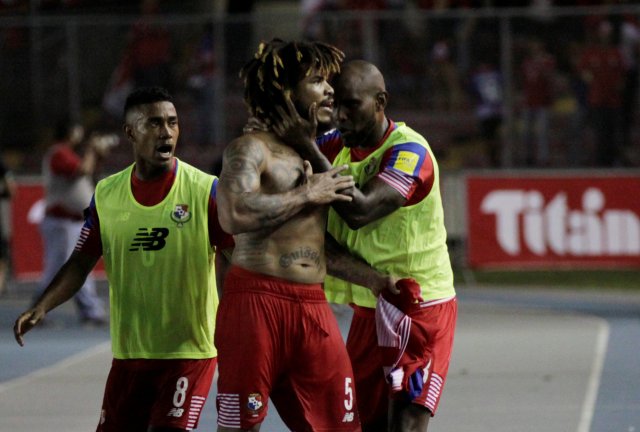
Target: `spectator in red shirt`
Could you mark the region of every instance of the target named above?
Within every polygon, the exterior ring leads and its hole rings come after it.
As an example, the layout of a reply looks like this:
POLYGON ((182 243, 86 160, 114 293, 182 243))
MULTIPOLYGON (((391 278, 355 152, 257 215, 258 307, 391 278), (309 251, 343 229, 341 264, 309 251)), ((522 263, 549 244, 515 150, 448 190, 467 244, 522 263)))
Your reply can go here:
MULTIPOLYGON (((53 143, 45 155, 42 166, 45 191, 45 215, 40 225, 40 229, 44 243, 44 267, 41 287, 36 293, 35 299, 40 296, 73 251, 83 226, 83 210, 89 206, 94 189, 93 177, 100 158, 106 156, 110 147, 118 142, 116 137, 91 136, 87 149, 81 157, 76 150, 84 141, 84 129, 82 125, 64 118, 57 126, 53 143)), ((81 322, 88 323, 102 324, 106 322, 106 313, 102 299, 96 293, 95 281, 90 276, 74 297, 81 322)))
POLYGON ((605 19, 598 24, 596 40, 585 48, 578 63, 578 69, 582 78, 588 87, 587 103, 589 111, 590 121, 595 131, 596 139, 596 163, 600 166, 613 166, 620 163, 622 133, 621 129, 622 123, 622 89, 624 84, 625 68, 621 50, 612 43, 612 24, 605 19))
POLYGON ((553 90, 556 71, 556 62, 554 57, 546 51, 544 44, 536 38, 529 42, 529 52, 522 63, 521 70, 523 105, 522 117, 523 125, 523 140, 526 152, 526 165, 531 166, 547 166, 549 162, 549 133, 550 113, 553 100, 553 90))

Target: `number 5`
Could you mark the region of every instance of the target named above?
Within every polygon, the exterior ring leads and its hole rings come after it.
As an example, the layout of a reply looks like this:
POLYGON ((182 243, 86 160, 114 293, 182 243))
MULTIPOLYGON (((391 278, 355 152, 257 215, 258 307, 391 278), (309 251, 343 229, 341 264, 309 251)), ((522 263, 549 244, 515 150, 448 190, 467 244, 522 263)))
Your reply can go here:
POLYGON ((346 378, 345 379, 345 396, 344 405, 346 410, 352 410, 353 406, 353 390, 351 385, 352 379, 353 378, 348 377, 346 378))

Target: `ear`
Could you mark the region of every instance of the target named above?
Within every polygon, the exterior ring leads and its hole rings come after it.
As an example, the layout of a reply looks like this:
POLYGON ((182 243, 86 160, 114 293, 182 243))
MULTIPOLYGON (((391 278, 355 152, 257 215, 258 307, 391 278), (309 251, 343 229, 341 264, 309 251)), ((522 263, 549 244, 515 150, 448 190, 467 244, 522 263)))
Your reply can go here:
POLYGON ((376 94, 376 106, 378 110, 378 111, 382 111, 386 108, 388 101, 388 93, 385 91, 381 91, 376 94))
POLYGON ((131 142, 135 141, 134 140, 133 132, 132 127, 128 124, 124 124, 123 127, 123 131, 126 138, 131 142))

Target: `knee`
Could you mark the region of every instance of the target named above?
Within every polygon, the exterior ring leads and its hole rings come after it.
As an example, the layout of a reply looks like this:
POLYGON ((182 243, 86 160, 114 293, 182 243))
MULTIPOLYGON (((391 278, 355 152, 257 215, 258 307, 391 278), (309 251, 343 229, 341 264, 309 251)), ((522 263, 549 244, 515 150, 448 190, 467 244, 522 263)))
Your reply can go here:
POLYGON ((389 428, 389 432, 426 432, 431 414, 430 410, 423 406, 405 402, 406 401, 396 401, 390 405, 389 428))

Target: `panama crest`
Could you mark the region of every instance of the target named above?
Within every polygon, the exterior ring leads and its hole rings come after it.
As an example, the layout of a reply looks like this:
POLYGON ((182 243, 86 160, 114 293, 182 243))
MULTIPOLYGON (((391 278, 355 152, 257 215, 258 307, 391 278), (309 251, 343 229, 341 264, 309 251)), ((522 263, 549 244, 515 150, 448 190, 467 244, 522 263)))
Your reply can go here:
POLYGON ((191 219, 192 215, 188 210, 189 206, 186 204, 177 204, 171 214, 171 219, 176 222, 178 227, 182 226, 191 219))
POLYGON ((260 411, 263 407, 262 396, 260 393, 252 393, 248 395, 247 404, 247 408, 248 408, 250 412, 256 413, 260 411))

